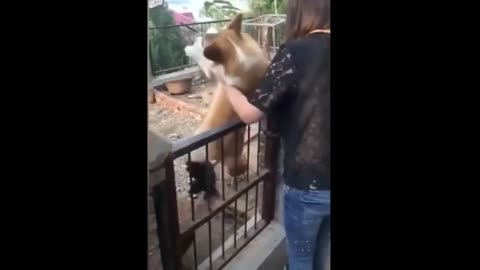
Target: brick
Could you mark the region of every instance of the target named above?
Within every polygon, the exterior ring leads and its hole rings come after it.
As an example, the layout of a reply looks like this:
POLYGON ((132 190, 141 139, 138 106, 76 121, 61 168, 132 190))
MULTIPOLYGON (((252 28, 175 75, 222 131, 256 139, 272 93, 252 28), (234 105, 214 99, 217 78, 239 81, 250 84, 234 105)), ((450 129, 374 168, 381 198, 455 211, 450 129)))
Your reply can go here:
POLYGON ((161 92, 157 92, 155 95, 155 99, 156 103, 163 106, 168 108, 168 109, 176 111, 181 113, 194 114, 199 116, 202 117, 206 114, 207 110, 196 105, 187 103, 183 101, 173 97, 171 97, 161 92))

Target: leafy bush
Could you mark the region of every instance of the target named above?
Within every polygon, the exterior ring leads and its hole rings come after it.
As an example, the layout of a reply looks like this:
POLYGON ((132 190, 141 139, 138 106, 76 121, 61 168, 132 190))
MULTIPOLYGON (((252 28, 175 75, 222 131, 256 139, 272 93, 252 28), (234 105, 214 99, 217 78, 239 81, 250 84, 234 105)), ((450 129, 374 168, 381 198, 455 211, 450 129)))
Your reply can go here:
MULTIPOLYGON (((150 45, 149 47, 151 60, 152 72, 155 76, 165 73, 163 70, 178 67, 188 64, 188 58, 185 54, 184 49, 186 44, 181 34, 179 27, 169 27, 171 28, 157 29, 150 29, 150 45)), ((173 16, 169 10, 163 6, 159 5, 150 9, 149 28, 156 28, 164 26, 175 25, 175 22, 173 16)))
POLYGON ((205 1, 204 3, 204 7, 200 10, 200 14, 203 16, 217 20, 222 20, 231 18, 240 12, 240 9, 232 5, 230 1, 222 0, 214 0, 212 1, 205 1))
MULTIPOLYGON (((266 14, 275 14, 275 7, 274 0, 249 0, 249 4, 250 12, 248 15, 254 17, 266 14)), ((278 14, 286 14, 286 0, 277 0, 277 10, 278 14)))

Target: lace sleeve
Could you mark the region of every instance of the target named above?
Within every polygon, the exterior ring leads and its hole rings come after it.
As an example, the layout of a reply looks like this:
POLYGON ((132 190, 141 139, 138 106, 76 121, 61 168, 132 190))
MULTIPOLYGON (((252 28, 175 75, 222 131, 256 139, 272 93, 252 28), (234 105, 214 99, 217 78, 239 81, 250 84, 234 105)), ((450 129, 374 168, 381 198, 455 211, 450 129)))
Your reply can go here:
POLYGON ((292 59, 291 60, 291 55, 287 48, 282 46, 276 54, 269 67, 260 88, 254 91, 252 94, 248 96, 248 101, 253 105, 263 112, 266 113, 277 104, 282 99, 289 88, 296 80, 297 72, 296 68, 292 59))

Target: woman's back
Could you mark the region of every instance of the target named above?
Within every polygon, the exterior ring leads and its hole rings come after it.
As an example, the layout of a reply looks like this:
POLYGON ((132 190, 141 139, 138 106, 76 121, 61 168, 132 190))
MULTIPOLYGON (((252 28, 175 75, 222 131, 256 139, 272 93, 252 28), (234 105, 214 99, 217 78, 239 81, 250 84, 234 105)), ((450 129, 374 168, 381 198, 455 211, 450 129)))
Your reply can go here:
POLYGON ((304 190, 323 190, 330 189, 330 35, 323 33, 314 33, 301 39, 289 41, 282 45, 272 62, 271 68, 266 77, 262 89, 274 89, 265 95, 259 95, 250 102, 269 108, 270 103, 274 103, 271 109, 271 114, 278 123, 279 132, 283 140, 285 152, 284 169, 284 179, 289 186, 304 190))
POLYGON ((287 116, 290 124, 283 128, 285 148, 285 173, 288 179, 296 179, 292 186, 303 189, 319 189, 323 190, 330 189, 330 34, 316 33, 286 45, 292 54, 293 61, 298 71, 298 83, 293 85, 291 91, 293 98, 285 100, 292 104, 285 107, 290 109, 287 116))
POLYGON ((286 24, 287 42, 281 46, 270 65, 261 86, 247 97, 243 96, 235 87, 226 87, 226 92, 233 107, 241 119, 247 123, 257 122, 263 115, 268 114, 268 121, 274 120, 275 124, 284 144, 284 222, 287 239, 287 244, 290 269, 298 270, 323 270, 328 257, 329 251, 330 213, 330 65, 330 0, 289 0, 286 24))

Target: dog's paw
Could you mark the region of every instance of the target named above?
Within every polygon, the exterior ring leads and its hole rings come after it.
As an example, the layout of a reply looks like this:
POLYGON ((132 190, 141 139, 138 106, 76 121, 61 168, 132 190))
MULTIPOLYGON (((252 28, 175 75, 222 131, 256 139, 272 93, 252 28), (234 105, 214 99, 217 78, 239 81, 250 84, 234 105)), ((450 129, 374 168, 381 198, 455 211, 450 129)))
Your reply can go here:
POLYGON ((228 174, 233 177, 242 175, 242 174, 246 173, 248 166, 248 164, 245 156, 241 156, 237 162, 236 166, 232 167, 228 167, 227 170, 228 174))
POLYGON ((243 175, 247 170, 248 165, 245 165, 241 164, 236 167, 232 168, 228 168, 227 171, 229 175, 233 177, 243 175))

